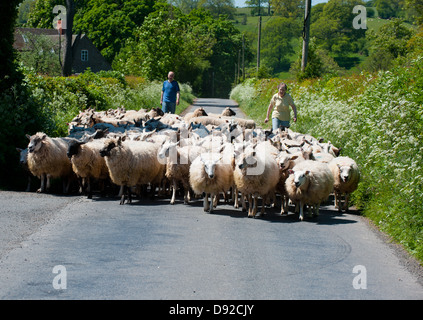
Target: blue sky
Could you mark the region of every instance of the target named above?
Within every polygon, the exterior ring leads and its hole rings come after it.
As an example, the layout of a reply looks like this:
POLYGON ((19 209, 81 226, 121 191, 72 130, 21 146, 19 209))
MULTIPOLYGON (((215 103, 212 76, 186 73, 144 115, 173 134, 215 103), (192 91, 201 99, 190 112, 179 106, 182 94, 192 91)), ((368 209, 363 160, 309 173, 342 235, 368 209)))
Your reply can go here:
MULTIPOLYGON (((234 0, 235 4, 235 6, 241 7, 245 6, 245 1, 243 0, 234 0)), ((315 4, 328 2, 328 0, 312 0, 312 5, 316 5, 315 4)))

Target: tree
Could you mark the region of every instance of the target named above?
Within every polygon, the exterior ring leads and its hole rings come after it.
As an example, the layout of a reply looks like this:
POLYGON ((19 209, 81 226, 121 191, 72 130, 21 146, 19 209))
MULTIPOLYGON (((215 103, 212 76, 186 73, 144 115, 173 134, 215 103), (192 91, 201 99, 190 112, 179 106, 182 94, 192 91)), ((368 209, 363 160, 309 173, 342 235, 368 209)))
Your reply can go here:
MULTIPOLYGON (((147 0, 74 0, 75 4, 74 23, 73 29, 75 33, 85 33, 93 42, 96 47, 100 50, 102 54, 109 62, 113 61, 114 56, 120 51, 124 39, 133 38, 133 31, 143 23, 144 19, 147 15, 155 10, 154 6, 161 1, 147 0)), ((27 26, 39 28, 52 28, 52 22, 54 17, 53 8, 56 5, 66 5, 66 0, 37 0, 29 15, 27 26)))
POLYGON ((295 18, 304 17, 305 1, 306 0, 270 0, 270 4, 274 11, 274 15, 279 15, 288 18, 295 18))
POLYGON ((279 72, 288 67, 289 69, 289 62, 288 55, 295 53, 291 43, 293 38, 294 37, 299 37, 301 28, 299 24, 295 19, 275 16, 265 24, 263 31, 263 40, 262 53, 263 63, 272 69, 273 72, 279 72))
POLYGON ((359 29, 357 30, 353 28, 352 22, 355 16, 353 12, 352 12, 355 5, 363 5, 362 0, 331 0, 325 4, 318 18, 312 23, 310 32, 316 39, 316 44, 326 50, 340 56, 347 54, 351 52, 356 52, 359 48, 357 41, 365 36, 365 29, 359 29))
POLYGON ((51 40, 51 39, 44 35, 37 35, 27 32, 23 34, 28 41, 27 48, 23 51, 18 53, 19 60, 25 67, 29 69, 33 69, 37 73, 44 74, 53 76, 57 76, 62 74, 61 65, 60 67, 58 51, 59 45, 51 40))
POLYGON ((190 83, 197 94, 206 94, 227 95, 230 91, 234 76, 233 70, 242 44, 242 36, 232 23, 222 18, 215 19, 209 12, 202 10, 193 10, 187 15, 182 13, 180 9, 164 4, 160 9, 149 15, 144 22, 135 32, 135 38, 129 40, 113 62, 113 68, 128 74, 140 75, 152 80, 161 80, 165 78, 168 71, 173 70, 177 75, 179 81, 190 83))
POLYGON ((213 17, 217 18, 221 15, 227 16, 229 19, 233 19, 236 10, 235 9, 233 0, 199 0, 198 3, 197 8, 202 8, 210 12, 211 13, 213 17))
POLYGON ((414 33, 411 29, 407 28, 403 23, 404 21, 400 19, 394 19, 381 27, 377 32, 373 31, 369 31, 367 38, 370 45, 370 52, 369 57, 363 66, 368 70, 373 71, 389 69, 392 65, 393 61, 399 57, 407 55, 408 43, 414 33))

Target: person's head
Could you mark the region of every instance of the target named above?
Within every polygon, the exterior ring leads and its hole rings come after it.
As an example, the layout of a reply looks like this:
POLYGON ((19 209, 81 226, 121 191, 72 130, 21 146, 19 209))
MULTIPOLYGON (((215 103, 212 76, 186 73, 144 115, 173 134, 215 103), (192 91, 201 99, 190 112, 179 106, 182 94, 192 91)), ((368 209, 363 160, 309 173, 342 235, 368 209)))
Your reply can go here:
POLYGON ((168 80, 171 81, 173 80, 175 75, 173 71, 169 71, 168 76, 168 80))
POLYGON ((286 93, 287 89, 287 85, 285 83, 281 82, 278 86, 278 93, 282 96, 286 93))

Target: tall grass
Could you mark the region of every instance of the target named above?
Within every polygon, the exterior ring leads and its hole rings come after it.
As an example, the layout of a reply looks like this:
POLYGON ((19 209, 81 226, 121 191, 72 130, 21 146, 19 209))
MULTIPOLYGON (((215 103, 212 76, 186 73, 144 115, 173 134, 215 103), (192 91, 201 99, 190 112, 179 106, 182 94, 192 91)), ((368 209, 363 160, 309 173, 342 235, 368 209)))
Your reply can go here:
MULTIPOLYGON (((289 90, 298 108, 298 121, 291 128, 296 131, 309 133, 317 137, 323 137, 342 149, 342 154, 349 156, 357 161, 362 174, 358 190, 353 195, 353 200, 357 207, 377 225, 405 247, 411 253, 423 261, 423 101, 423 57, 419 57, 406 66, 375 74, 362 74, 350 77, 310 80, 302 83, 288 82, 289 90)), ((271 94, 276 93, 276 86, 280 79, 269 80, 249 80, 232 89, 231 97, 239 102, 242 109, 260 124, 265 116, 271 94)))

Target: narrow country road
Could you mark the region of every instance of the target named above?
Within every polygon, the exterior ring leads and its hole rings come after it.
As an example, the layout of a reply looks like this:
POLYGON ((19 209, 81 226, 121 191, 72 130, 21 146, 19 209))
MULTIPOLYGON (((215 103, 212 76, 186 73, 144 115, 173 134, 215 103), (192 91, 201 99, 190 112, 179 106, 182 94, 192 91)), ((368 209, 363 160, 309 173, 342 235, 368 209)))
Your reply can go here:
MULTIPOLYGON (((101 197, 96 193, 91 200, 79 195, 67 196, 5 191, 0 191, 0 299, 143 299, 212 300, 324 299, 423 299, 422 268, 401 249, 394 245, 354 210, 347 214, 339 214, 329 202, 321 208, 321 216, 300 222, 295 214, 280 216, 277 208, 267 208, 267 215, 256 219, 247 218, 247 214, 228 204, 220 203, 213 214, 203 212, 202 199, 196 199, 184 206, 181 196, 172 207, 168 198, 138 199, 131 204, 120 205, 117 197, 101 197)), ((221 99, 198 99, 193 107, 204 106, 207 112, 215 112, 227 106, 234 107, 238 116, 242 114, 233 101, 221 99)))

